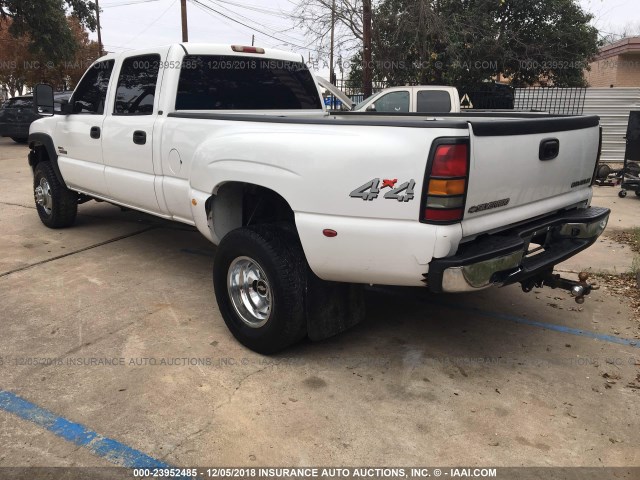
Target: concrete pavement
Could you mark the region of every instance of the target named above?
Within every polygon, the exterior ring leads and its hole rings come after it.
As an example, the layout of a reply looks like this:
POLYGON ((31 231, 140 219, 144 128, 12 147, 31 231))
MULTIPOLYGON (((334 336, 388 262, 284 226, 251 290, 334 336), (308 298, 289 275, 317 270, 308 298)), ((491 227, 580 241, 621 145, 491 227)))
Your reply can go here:
MULTIPOLYGON (((367 320, 345 334, 319 343, 304 343, 274 357, 263 357, 241 347, 228 332, 217 310, 211 279, 214 248, 193 229, 101 203, 82 204, 77 227, 52 232, 41 224, 33 205, 26 148, 0 138, 0 358, 0 388, 169 464, 180 466, 360 466, 364 465, 619 466, 640 465, 638 414, 639 389, 629 387, 640 373, 639 325, 624 300, 598 290, 580 307, 563 292, 544 289, 525 294, 516 286, 470 295, 433 296, 421 290, 377 289, 367 292, 367 320)), ((0 466, 111 465, 109 460, 95 455, 0 409, 0 466)), ((597 190, 598 200, 614 207, 613 226, 637 224, 636 198, 610 199, 609 191, 597 190)), ((625 269, 628 252, 618 248, 611 261, 625 269)))

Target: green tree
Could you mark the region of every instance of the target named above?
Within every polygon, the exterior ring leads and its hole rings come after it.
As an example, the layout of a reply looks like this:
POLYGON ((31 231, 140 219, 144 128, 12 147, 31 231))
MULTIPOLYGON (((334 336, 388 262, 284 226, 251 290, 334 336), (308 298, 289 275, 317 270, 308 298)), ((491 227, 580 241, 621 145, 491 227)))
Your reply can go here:
POLYGON ((77 19, 83 27, 95 32, 96 24, 95 12, 96 7, 94 2, 83 0, 0 0, 0 29, 7 28, 9 32, 14 38, 25 37, 29 39, 29 51, 36 55, 45 55, 52 61, 68 60, 73 58, 78 46, 77 42, 66 18, 68 12, 77 19))
POLYGON ((75 51, 73 57, 55 62, 51 60, 49 56, 39 53, 33 54, 28 50, 29 39, 25 36, 15 38, 10 35, 7 30, 0 30, 0 84, 0 88, 4 88, 13 96, 22 91, 24 87, 32 87, 38 83, 50 83, 57 91, 73 89, 91 63, 100 56, 98 43, 90 40, 87 32, 75 17, 68 17, 66 21, 78 46, 75 51))
MULTIPOLYGON (((597 29, 589 24, 593 16, 584 12, 575 0, 424 0, 383 0, 376 9, 374 20, 374 61, 375 79, 398 85, 409 83, 473 86, 489 81, 506 78, 516 87, 548 82, 558 86, 581 86, 585 84, 584 71, 589 61, 597 53, 599 45, 597 29)), ((351 77, 356 79, 360 73, 356 68, 351 77)))

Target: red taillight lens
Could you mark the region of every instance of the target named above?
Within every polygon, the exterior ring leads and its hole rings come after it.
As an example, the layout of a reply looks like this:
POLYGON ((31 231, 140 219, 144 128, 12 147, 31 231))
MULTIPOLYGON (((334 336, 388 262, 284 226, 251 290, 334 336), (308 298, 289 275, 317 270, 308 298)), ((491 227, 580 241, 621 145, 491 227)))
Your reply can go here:
POLYGON ((467 175, 468 163, 468 145, 464 144, 455 144, 453 145, 441 145, 437 147, 434 157, 431 174, 432 177, 464 177, 467 175))
POLYGON ((456 209, 442 209, 426 208, 424 214, 425 220, 443 222, 458 221, 462 219, 464 211, 462 208, 456 209))
POLYGON ((438 139, 435 148, 432 152, 431 164, 425 179, 422 208, 422 221, 440 224, 447 224, 461 221, 464 217, 466 193, 468 185, 469 165, 469 144, 466 140, 454 138, 456 139, 438 139))

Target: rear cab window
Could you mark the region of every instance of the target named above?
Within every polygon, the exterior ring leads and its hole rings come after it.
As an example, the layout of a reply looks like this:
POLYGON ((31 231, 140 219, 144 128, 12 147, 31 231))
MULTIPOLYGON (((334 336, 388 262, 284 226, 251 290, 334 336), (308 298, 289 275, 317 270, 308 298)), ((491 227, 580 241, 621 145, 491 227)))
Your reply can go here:
POLYGON ((322 103, 314 80, 305 63, 263 58, 216 55, 186 55, 184 59, 181 69, 175 108, 179 110, 312 110, 322 109, 322 103))
POLYGON ((451 112, 451 98, 449 92, 442 90, 422 90, 417 93, 417 113, 447 113, 451 112))

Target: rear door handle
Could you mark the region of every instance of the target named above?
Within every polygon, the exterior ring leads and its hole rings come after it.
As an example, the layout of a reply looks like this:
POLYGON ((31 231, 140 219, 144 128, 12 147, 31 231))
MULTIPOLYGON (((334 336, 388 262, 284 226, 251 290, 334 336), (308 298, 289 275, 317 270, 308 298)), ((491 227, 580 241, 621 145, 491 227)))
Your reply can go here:
POLYGON ((101 135, 101 131, 99 127, 93 126, 95 127, 91 127, 90 132, 90 134, 91 138, 95 139, 99 139, 101 135))
POLYGON ((134 131, 133 136, 133 142, 138 145, 142 145, 146 144, 146 132, 142 131, 134 131))

